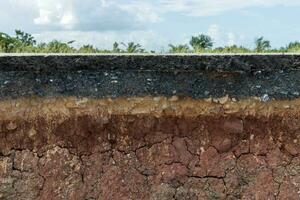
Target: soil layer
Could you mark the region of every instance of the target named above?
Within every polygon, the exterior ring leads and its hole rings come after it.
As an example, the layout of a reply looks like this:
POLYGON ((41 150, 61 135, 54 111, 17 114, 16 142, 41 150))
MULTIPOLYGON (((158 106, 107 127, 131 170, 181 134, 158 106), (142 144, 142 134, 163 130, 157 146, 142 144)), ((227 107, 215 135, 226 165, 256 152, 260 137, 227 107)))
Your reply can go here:
POLYGON ((240 99, 248 98, 255 96, 278 100, 289 99, 295 99, 300 97, 300 54, 289 54, 283 55, 279 54, 225 55, 134 55, 88 55, 29 55, 23 56, 10 54, 6 55, 0 55, 0 99, 37 96, 42 97, 75 96, 79 97, 104 98, 147 96, 170 96, 175 95, 199 99, 213 97, 221 97, 227 95, 240 99))
POLYGON ((262 102, 255 98, 238 101, 227 96, 215 99, 196 100, 174 96, 169 98, 163 97, 121 98, 114 99, 62 98, 29 98, 0 101, 0 199, 10 200, 29 199, 99 199, 105 200, 150 199, 164 200, 179 199, 299 199, 300 183, 300 100, 262 102))

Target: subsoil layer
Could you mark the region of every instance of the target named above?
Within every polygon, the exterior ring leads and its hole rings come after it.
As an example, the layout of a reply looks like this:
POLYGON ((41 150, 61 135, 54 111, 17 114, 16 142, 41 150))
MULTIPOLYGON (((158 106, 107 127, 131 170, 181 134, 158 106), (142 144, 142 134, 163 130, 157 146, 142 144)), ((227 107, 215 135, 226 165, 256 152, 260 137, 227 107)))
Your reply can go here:
POLYGON ((29 199, 100 199, 106 200, 139 199, 155 199, 160 200, 179 199, 300 199, 300 100, 260 102, 256 97, 237 101, 228 97, 216 99, 196 100, 174 96, 169 98, 157 97, 102 99, 75 98, 31 98, 3 100, 0 105, 0 199, 8 200, 29 199))

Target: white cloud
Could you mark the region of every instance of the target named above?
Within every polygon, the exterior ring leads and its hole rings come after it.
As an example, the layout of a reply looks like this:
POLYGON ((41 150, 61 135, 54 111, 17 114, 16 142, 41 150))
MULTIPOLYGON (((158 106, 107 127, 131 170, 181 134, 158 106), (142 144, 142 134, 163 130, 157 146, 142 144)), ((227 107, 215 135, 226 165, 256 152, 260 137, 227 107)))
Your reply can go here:
POLYGON ((242 9, 257 6, 274 6, 278 5, 287 6, 296 5, 300 5, 300 0, 246 0, 248 1, 240 0, 160 0, 165 6, 168 11, 178 12, 182 12, 188 15, 197 16, 211 16, 220 14, 226 11, 242 9))
POLYGON ((231 32, 227 34, 228 38, 227 46, 228 45, 229 46, 231 46, 236 44, 236 35, 233 33, 231 32))
MULTIPOLYGON (((67 30, 90 31, 124 30, 143 29, 147 23, 154 23, 160 21, 160 12, 157 11, 157 6, 151 2, 130 0, 123 1, 119 0, 60 0, 10 0, 1 2, 1 8, 0 17, 8 18, 12 22, 22 24, 20 21, 26 21, 27 26, 34 30, 67 30)), ((6 22, 0 21, 0 26, 6 22)))
POLYGON ((69 12, 65 12, 67 13, 64 13, 59 23, 62 25, 63 25, 68 29, 72 29, 73 26, 77 21, 76 17, 72 14, 74 13, 69 12))
MULTIPOLYGON (((209 35, 213 40, 214 46, 215 47, 226 46, 230 46, 234 45, 241 44, 244 42, 245 42, 245 36, 242 34, 238 34, 233 32, 229 32, 223 29, 225 28, 217 24, 211 24, 208 28, 205 34, 209 35)), ((185 39, 186 44, 190 40, 190 36, 188 34, 185 39)), ((196 36, 200 34, 201 33, 195 33, 192 35, 196 36)))
POLYGON ((209 26, 207 33, 213 40, 216 44, 217 42, 218 44, 220 37, 219 25, 215 24, 213 24, 209 26))
POLYGON ((77 19, 76 12, 75 13, 74 10, 73 5, 70 3, 73 1, 53 1, 37 0, 38 10, 39 12, 39 16, 33 19, 34 24, 42 26, 55 26, 60 27, 64 29, 71 29, 80 21, 77 19))
POLYGON ((141 21, 138 13, 134 13, 123 9, 119 6, 115 0, 108 1, 102 0, 85 0, 83 3, 82 0, 36 0, 38 5, 39 16, 33 20, 35 24, 48 29, 67 30, 81 30, 85 31, 98 30, 112 30, 135 29, 142 25, 140 22, 141 21))
POLYGON ((46 25, 51 23, 50 17, 51 13, 50 11, 42 9, 40 9, 39 12, 39 17, 38 17, 34 19, 34 23, 38 25, 46 25))
MULTIPOLYGON (((6 17, 17 24, 24 25, 19 21, 26 21, 26 25, 31 26, 31 29, 42 30, 70 30, 89 31, 126 30, 140 29, 148 26, 149 23, 156 23, 162 21, 168 13, 178 12, 194 16, 208 16, 217 15, 227 11, 231 11, 244 9, 255 6, 269 6, 280 5, 284 6, 293 5, 300 5, 300 0, 249 0, 245 1, 237 0, 142 0, 78 0, 9 0, 1 2, 1 8, 0 17, 6 17)), ((6 23, 0 21, 0 26, 6 23)))
POLYGON ((120 4, 118 7, 123 10, 136 15, 136 19, 141 22, 158 22, 162 19, 161 18, 160 16, 161 12, 157 7, 155 4, 148 2, 135 1, 127 4, 120 4))

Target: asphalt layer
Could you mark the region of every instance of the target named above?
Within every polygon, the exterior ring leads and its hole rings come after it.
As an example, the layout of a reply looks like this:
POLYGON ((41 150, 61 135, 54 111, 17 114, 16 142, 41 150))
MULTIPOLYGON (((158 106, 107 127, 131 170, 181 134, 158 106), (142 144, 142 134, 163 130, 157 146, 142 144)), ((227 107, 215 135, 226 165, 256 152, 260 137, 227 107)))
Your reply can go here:
POLYGON ((127 97, 138 96, 170 96, 174 95, 198 98, 219 97, 227 95, 237 98, 245 98, 254 96, 259 97, 264 101, 272 99, 291 99, 300 97, 300 55, 283 55, 278 54, 274 55, 159 55, 36 55, 17 56, 5 55, 0 56, 0 99, 34 96, 46 97, 44 96, 64 96, 93 97, 98 98, 123 96, 127 97))

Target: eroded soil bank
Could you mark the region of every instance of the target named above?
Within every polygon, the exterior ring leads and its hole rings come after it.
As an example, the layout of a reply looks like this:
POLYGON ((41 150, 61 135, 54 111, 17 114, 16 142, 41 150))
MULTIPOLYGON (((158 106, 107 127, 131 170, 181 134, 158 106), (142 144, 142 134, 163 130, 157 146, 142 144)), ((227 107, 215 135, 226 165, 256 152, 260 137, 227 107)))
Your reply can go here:
POLYGON ((300 187, 300 100, 284 101, 271 101, 264 103, 255 98, 238 101, 227 97, 216 99, 197 100, 189 99, 157 97, 105 99, 69 98, 49 98, 45 99, 33 98, 0 101, 0 199, 109 199, 113 200, 130 199, 268 199, 299 199, 300 187))

